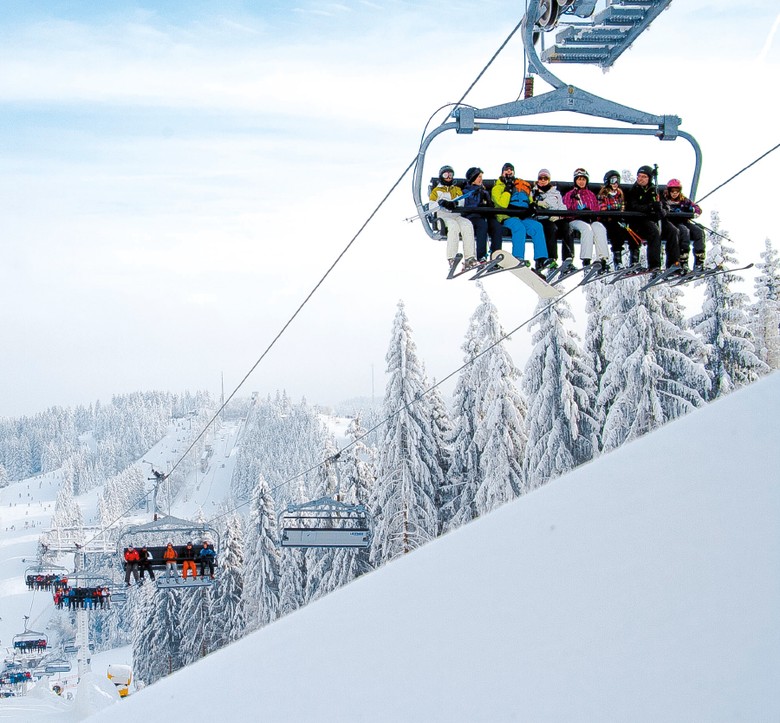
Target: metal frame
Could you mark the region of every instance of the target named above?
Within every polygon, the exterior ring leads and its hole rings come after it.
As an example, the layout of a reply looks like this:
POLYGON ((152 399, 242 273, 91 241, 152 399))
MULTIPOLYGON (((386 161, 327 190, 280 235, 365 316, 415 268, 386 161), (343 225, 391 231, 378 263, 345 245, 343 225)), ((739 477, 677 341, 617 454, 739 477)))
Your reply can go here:
POLYGON ((373 520, 364 504, 352 505, 340 502, 330 497, 323 497, 316 500, 299 504, 290 504, 278 515, 279 543, 281 547, 296 548, 364 549, 370 546, 373 535, 373 520))
MULTIPOLYGON (((413 195, 418 214, 428 235, 438 241, 443 238, 427 210, 427 198, 423 198, 423 177, 425 154, 432 141, 446 131, 454 130, 459 134, 470 134, 480 130, 543 133, 653 136, 665 142, 683 138, 693 147, 695 164, 689 195, 695 199, 701 169, 702 155, 699 144, 691 134, 680 130, 681 118, 673 115, 657 115, 638 110, 600 97, 571 85, 565 84, 543 65, 534 45, 534 34, 540 32, 537 24, 542 0, 530 0, 522 34, 529 72, 536 73, 552 87, 551 91, 532 97, 482 109, 466 106, 457 107, 451 114, 453 120, 442 124, 427 135, 421 144, 413 176, 413 195), (623 123, 629 125, 612 127, 600 126, 520 124, 493 122, 504 119, 554 113, 564 111, 623 123)), ((661 8, 636 32, 643 31, 661 8)), ((654 4, 656 0, 649 0, 648 4, 654 4)))

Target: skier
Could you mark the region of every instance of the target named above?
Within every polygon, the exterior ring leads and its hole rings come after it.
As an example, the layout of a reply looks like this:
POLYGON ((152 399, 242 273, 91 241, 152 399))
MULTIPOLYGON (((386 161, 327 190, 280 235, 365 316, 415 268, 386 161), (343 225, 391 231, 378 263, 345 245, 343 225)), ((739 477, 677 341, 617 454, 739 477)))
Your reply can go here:
POLYGON ((140 580, 143 584, 144 576, 144 572, 148 572, 151 580, 153 581, 155 577, 152 567, 152 562, 153 556, 146 546, 143 546, 139 554, 139 560, 140 580))
POLYGON ((180 550, 179 557, 182 561, 182 578, 186 581, 188 571, 192 573, 193 580, 197 577, 197 573, 195 561, 195 556, 196 554, 191 541, 190 541, 180 550))
POLYGON ((677 213, 682 212, 693 213, 696 218, 702 213, 701 208, 690 199, 683 195, 681 182, 677 179, 669 180, 663 193, 663 198, 668 206, 669 212, 665 221, 675 225, 678 235, 680 265, 683 272, 687 272, 691 244, 693 240, 694 262, 693 271, 703 271, 706 253, 704 232, 701 227, 690 219, 676 217, 677 213))
MULTIPOLYGON (((622 257, 624 245, 628 243, 630 266, 639 262, 639 246, 616 218, 606 217, 601 221, 606 229, 613 256, 613 265, 615 269, 622 268, 622 257)), ((614 170, 609 170, 604 177, 604 184, 598 192, 599 210, 606 211, 625 211, 625 198, 620 185, 620 174, 614 170)))
MULTIPOLYGON (((606 229, 602 223, 598 221, 588 222, 582 219, 576 219, 569 222, 572 232, 579 232, 581 245, 580 254, 583 266, 591 265, 594 244, 601 271, 605 271, 609 268, 608 257, 609 252, 606 229)), ((574 187, 564 195, 563 200, 567 210, 587 210, 596 211, 600 210, 598 200, 595 194, 587 188, 590 176, 584 168, 578 168, 573 172, 574 187)))
POLYGON ((138 565, 140 558, 138 551, 133 547, 131 546, 124 549, 125 571, 125 582, 126 586, 130 587, 130 577, 132 573, 135 583, 139 582, 138 565))
POLYGON ((203 578, 205 575, 205 568, 208 567, 210 574, 210 578, 214 580, 214 565, 216 554, 212 547, 210 545, 208 541, 203 541, 203 548, 199 551, 200 569, 200 573, 203 578))
MULTIPOLYGON (((487 257, 487 238, 490 237, 490 252, 502 250, 503 232, 503 227, 499 220, 493 215, 484 215, 476 213, 464 213, 463 217, 471 222, 474 232, 476 244, 476 256, 478 261, 485 261, 487 257)), ((467 184, 464 188, 464 208, 493 207, 493 202, 490 194, 483 184, 483 170, 477 167, 472 167, 467 170, 466 177, 467 184)))
MULTIPOLYGON (((642 165, 637 172, 636 181, 626 194, 626 210, 643 212, 648 218, 631 219, 630 224, 633 231, 646 241, 648 248, 647 252, 648 270, 653 273, 658 273, 661 269, 661 236, 659 223, 666 214, 653 179, 655 172, 650 165, 642 165)), ((679 250, 676 236, 668 235, 666 244, 667 268, 673 266, 679 262, 679 250)))
POLYGON ((454 211, 457 200, 463 193, 459 186, 454 184, 454 171, 451 166, 445 165, 439 170, 438 183, 431 191, 428 198, 432 201, 438 202, 440 207, 437 214, 443 221, 447 230, 447 256, 448 262, 451 267, 458 252, 459 242, 462 238, 463 245, 464 269, 472 268, 477 265, 474 235, 474 229, 470 221, 454 211))
POLYGON ((167 576, 171 577, 175 577, 177 573, 176 564, 177 554, 171 542, 169 542, 163 554, 163 558, 165 562, 167 576))
MULTIPOLYGON (((570 262, 574 256, 574 249, 569 220, 561 217, 551 216, 538 219, 543 226, 546 242, 548 261, 548 266, 553 266, 558 258, 557 238, 561 238, 562 242, 561 251, 562 260, 570 262)), ((562 196, 556 185, 551 183, 551 175, 548 169, 544 168, 539 170, 537 180, 532 189, 533 202, 536 207, 554 210, 558 209, 562 210, 566 209, 562 196)))
POLYGON ((525 213, 520 216, 509 216, 499 215, 497 219, 510 228, 512 236, 512 254, 526 266, 531 265, 524 261, 525 253, 526 235, 531 238, 534 248, 535 269, 540 275, 547 262, 547 249, 543 226, 538 220, 530 218, 531 212, 531 186, 525 181, 514 176, 515 170, 513 163, 505 163, 502 168, 501 176, 496 181, 490 194, 496 207, 514 209, 526 209, 525 213))

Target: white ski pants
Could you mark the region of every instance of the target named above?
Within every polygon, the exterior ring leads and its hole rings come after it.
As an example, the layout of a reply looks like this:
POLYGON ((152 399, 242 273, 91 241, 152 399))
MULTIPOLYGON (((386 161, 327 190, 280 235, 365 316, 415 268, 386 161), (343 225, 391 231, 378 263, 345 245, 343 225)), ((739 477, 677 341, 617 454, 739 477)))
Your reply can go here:
POLYGON ((470 221, 459 214, 440 210, 436 213, 444 222, 447 229, 447 259, 453 259, 459 250, 459 242, 462 237, 463 243, 463 255, 465 260, 476 256, 475 240, 473 227, 470 221))
POLYGON ((572 232, 577 231, 580 235, 580 242, 581 246, 580 255, 580 259, 593 259, 593 246, 595 241, 596 253, 595 259, 609 259, 609 250, 607 234, 605 226, 601 223, 597 221, 590 224, 584 221, 578 219, 570 222, 570 227, 572 232))

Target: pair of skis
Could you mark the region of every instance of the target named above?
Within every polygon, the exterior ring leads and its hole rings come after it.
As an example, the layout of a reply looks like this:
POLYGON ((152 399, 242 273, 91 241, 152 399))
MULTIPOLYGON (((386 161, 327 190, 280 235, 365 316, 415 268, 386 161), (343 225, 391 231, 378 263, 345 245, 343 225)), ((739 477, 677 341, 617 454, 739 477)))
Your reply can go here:
POLYGON ((450 264, 450 270, 447 278, 451 279, 467 273, 474 273, 470 280, 477 280, 506 271, 510 272, 533 290, 542 298, 556 298, 562 295, 561 291, 548 283, 544 278, 506 251, 494 251, 489 261, 482 262, 475 266, 458 270, 458 266, 462 258, 462 254, 457 254, 450 264))

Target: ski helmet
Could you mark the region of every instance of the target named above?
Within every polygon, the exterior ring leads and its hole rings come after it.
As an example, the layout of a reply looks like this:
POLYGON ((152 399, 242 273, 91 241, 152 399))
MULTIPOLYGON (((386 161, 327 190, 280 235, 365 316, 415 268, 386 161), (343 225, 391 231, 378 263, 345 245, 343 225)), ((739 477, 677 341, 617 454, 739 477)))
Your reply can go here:
POLYGON ((583 168, 577 168, 573 174, 573 180, 575 180, 579 177, 585 177, 588 182, 589 180, 589 173, 583 168))
POLYGON ((443 176, 445 172, 449 172, 448 171, 454 175, 454 170, 451 166, 447 165, 440 167, 439 174, 439 180, 443 180, 443 176))
POLYGON ((603 180, 605 185, 609 185, 612 181, 613 178, 616 178, 618 183, 620 180, 620 173, 615 170, 609 170, 604 176, 603 180))
POLYGON ((676 189, 682 190, 682 185, 681 183, 678 179, 674 178, 668 181, 666 185, 667 185, 667 189, 678 188, 676 189))
POLYGON ((649 165, 641 165, 637 171, 637 175, 642 174, 646 175, 652 179, 654 175, 654 169, 649 165))
POLYGON ((470 184, 474 182, 479 175, 483 173, 483 169, 476 167, 472 167, 467 170, 466 175, 466 181, 470 184))

